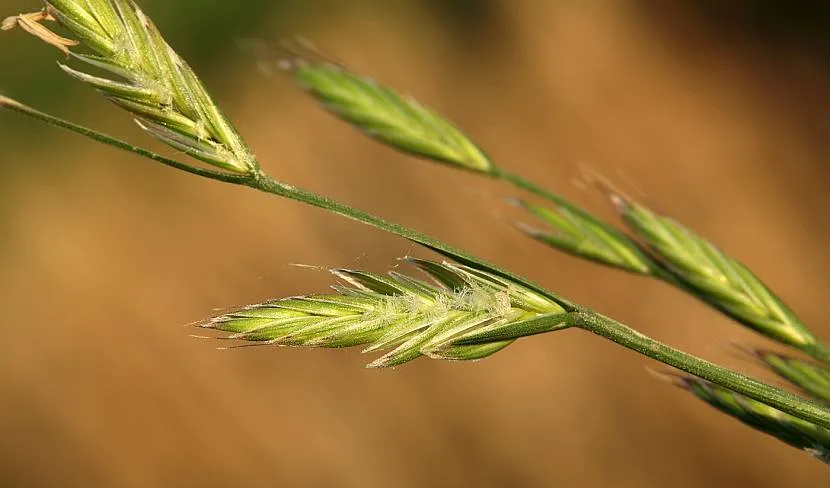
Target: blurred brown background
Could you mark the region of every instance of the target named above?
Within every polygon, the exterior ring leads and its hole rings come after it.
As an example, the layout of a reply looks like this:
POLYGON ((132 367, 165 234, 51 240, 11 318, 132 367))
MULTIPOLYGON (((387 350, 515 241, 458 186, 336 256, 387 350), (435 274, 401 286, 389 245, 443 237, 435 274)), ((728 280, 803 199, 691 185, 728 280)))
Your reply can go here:
MULTIPOLYGON (((482 363, 452 364, 421 360, 392 371, 369 371, 360 352, 251 348, 217 352, 216 343, 192 339, 183 324, 206 317, 213 309, 293 294, 324 291, 331 280, 325 273, 290 267, 289 262, 385 271, 406 253, 424 253, 399 239, 292 202, 192 177, 3 112, 0 116, 0 252, 0 475, 3 486, 506 486, 828 486, 830 470, 801 453, 746 428, 645 373, 654 363, 577 330, 523 340, 482 363)), ((271 173, 286 181, 313 189, 422 230, 512 269, 665 341, 732 367, 764 374, 729 351, 728 341, 763 346, 767 343, 670 287, 562 256, 522 237, 508 225, 517 215, 499 200, 518 193, 508 186, 404 157, 367 140, 319 110, 284 79, 259 75, 254 58, 235 47, 234 38, 272 40, 301 33, 348 64, 420 98, 460 124, 503 165, 542 182, 607 217, 613 217, 599 197, 572 184, 582 161, 630 189, 643 190, 645 202, 686 222, 756 270, 820 334, 830 339, 825 307, 830 292, 826 180, 830 123, 830 9, 808 1, 400 1, 145 1, 141 3, 179 51, 198 69, 271 173)), ((125 115, 54 68, 58 53, 17 31, 0 36, 0 90, 45 109, 156 148, 125 115)), ((2 15, 34 10, 36 0, 0 0, 2 15)))

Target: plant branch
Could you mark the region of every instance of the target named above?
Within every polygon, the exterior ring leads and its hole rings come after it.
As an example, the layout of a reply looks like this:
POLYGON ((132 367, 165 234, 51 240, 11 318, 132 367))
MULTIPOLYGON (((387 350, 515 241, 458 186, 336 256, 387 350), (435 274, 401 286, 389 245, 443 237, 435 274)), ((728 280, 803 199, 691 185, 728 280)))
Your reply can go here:
MULTIPOLYGON (((337 288, 339 294, 272 301, 210 320, 209 327, 236 333, 232 338, 296 345, 339 347, 371 343, 370 351, 397 343, 396 348, 371 365, 392 366, 422 355, 445 359, 478 359, 499 351, 519 337, 576 326, 646 356, 795 417, 817 429, 830 427, 830 409, 658 342, 618 322, 573 303, 525 279, 424 234, 318 194, 279 181, 262 171, 254 154, 183 59, 178 56, 132 0, 49 0, 44 11, 10 17, 1 22, 2 31, 18 26, 109 77, 98 76, 62 65, 62 69, 132 114, 143 131, 174 148, 221 170, 197 167, 158 154, 0 96, 0 106, 189 173, 291 199, 355 220, 421 244, 461 264, 420 261, 416 264, 443 285, 437 288, 395 272, 386 277, 355 270, 335 271, 354 289, 337 288), (81 42, 63 38, 41 24, 46 21, 58 21, 95 54, 78 54, 68 50, 81 42)), ((546 214, 544 209, 525 208, 550 221, 560 234, 546 236, 531 230, 528 234, 566 251, 636 273, 659 277, 676 285, 759 332, 827 362, 830 352, 750 271, 680 225, 611 193, 633 237, 519 175, 504 171, 456 126, 410 97, 404 96, 330 62, 315 63, 300 52, 286 63, 300 83, 330 111, 364 131, 370 137, 409 153, 503 180, 554 203, 557 208, 546 214)))
POLYGON ((826 428, 830 428, 830 410, 820 405, 789 392, 772 386, 666 345, 634 330, 627 326, 593 311, 586 310, 575 314, 572 325, 593 333, 643 355, 756 400, 799 418, 809 421, 826 428))
POLYGON ((248 176, 237 174, 232 174, 195 167, 136 146, 103 133, 40 111, 5 96, 0 96, 0 108, 5 108, 52 125, 71 131, 107 145, 142 156, 163 164, 192 174, 230 183, 241 183, 248 176))

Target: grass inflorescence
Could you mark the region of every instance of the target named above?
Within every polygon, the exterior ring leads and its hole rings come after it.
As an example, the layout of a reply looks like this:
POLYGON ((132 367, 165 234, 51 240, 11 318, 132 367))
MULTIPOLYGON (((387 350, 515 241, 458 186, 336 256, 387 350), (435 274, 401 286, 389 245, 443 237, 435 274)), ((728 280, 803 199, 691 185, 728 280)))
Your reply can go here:
POLYGON ((809 328, 753 273, 744 265, 724 253, 714 245, 674 219, 658 215, 645 207, 618 197, 616 201, 626 224, 649 251, 651 255, 668 269, 672 275, 706 302, 749 327, 774 340, 808 352, 823 352, 824 347, 809 328))
POLYGON ((204 87, 187 63, 167 44, 153 24, 132 0, 49 0, 42 12, 9 17, 2 23, 6 29, 20 25, 89 68, 107 73, 108 77, 97 76, 71 67, 65 63, 58 64, 66 73, 101 92, 109 100, 135 115, 139 126, 154 137, 195 158, 232 172, 249 173, 257 169, 257 162, 244 141, 204 87), (44 21, 57 21, 81 41, 91 53, 78 53, 67 48, 77 45, 78 41, 68 40, 53 33, 44 25, 44 21))
POLYGON ((530 237, 575 256, 638 274, 650 274, 654 268, 654 263, 629 239, 620 237, 617 233, 609 231, 606 226, 600 225, 593 219, 574 211, 567 207, 559 207, 553 208, 523 200, 515 200, 516 204, 547 224, 554 230, 550 231, 541 230, 520 222, 516 227, 530 237))
POLYGON ((531 290, 489 273, 458 264, 407 258, 408 262, 423 270, 434 282, 429 283, 394 271, 385 276, 357 270, 336 269, 331 272, 345 283, 334 286, 335 294, 302 296, 270 301, 216 317, 204 323, 202 327, 229 332, 232 339, 280 345, 336 348, 368 345, 364 352, 388 351, 368 367, 387 367, 399 365, 421 356, 453 360, 477 360, 499 351, 520 337, 569 327, 568 313, 557 303, 531 290))
POLYGON ((20 28, 56 48, 89 71, 61 64, 63 71, 91 87, 134 116, 144 131, 182 152, 219 169, 197 167, 152 152, 75 123, 46 114, 6 97, 0 97, 0 107, 46 122, 189 173, 295 200, 378 228, 427 247, 453 261, 408 260, 428 275, 430 282, 396 272, 380 275, 364 271, 340 269, 332 271, 342 282, 329 294, 318 294, 267 301, 215 317, 200 325, 227 333, 227 338, 248 343, 332 348, 358 346, 382 354, 369 367, 397 366, 422 356, 452 360, 475 360, 494 354, 521 337, 568 328, 583 329, 686 373, 672 375, 673 381, 720 410, 757 429, 827 461, 830 442, 830 410, 826 406, 830 392, 830 351, 751 270, 676 220, 660 215, 601 185, 616 207, 626 227, 623 231, 552 192, 499 166, 464 132, 439 113, 377 81, 351 71, 317 53, 292 49, 285 65, 296 81, 329 111, 376 140, 401 151, 484 176, 500 179, 545 200, 544 206, 520 199, 520 206, 550 226, 550 231, 520 226, 531 237, 576 256, 638 274, 656 277, 676 286, 772 340, 812 355, 813 360, 757 350, 752 355, 811 399, 805 398, 704 360, 657 341, 621 323, 572 302, 527 279, 417 231, 270 177, 260 166, 243 139, 184 60, 164 40, 156 28, 132 0, 49 0, 42 11, 9 17, 0 24, 1 30, 20 28), (68 38, 46 27, 52 21, 68 31, 68 38))
POLYGON ((447 119, 410 96, 402 95, 373 79, 356 74, 336 62, 326 59, 315 59, 318 54, 297 44, 297 49, 285 48, 291 55, 280 64, 292 72, 294 78, 299 85, 322 104, 324 108, 355 127, 373 139, 411 154, 477 172, 490 173, 493 169, 493 161, 470 138, 447 119))

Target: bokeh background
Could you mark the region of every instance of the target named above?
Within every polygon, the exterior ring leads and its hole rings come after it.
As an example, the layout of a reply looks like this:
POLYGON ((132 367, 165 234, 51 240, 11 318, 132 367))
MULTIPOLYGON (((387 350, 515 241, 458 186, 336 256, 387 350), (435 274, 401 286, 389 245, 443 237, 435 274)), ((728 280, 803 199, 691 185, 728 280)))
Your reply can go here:
MULTIPOLYGON (((290 263, 386 270, 407 254, 429 255, 396 238, 301 205, 180 173, 4 112, 0 116, 0 477, 4 486, 467 486, 828 486, 830 470, 801 453, 744 427, 645 372, 656 364, 585 333, 570 331, 523 340, 482 363, 454 364, 421 360, 389 372, 366 370, 360 352, 258 348, 216 351, 217 342, 191 338, 187 325, 218 308, 326 289, 331 277, 290 263)), ((255 56, 238 48, 235 39, 252 38, 269 42, 301 34, 356 68, 416 96, 460 124, 502 165, 538 180, 608 218, 614 217, 601 197, 572 183, 584 162, 663 212, 673 214, 751 266, 819 333, 830 339, 826 305, 830 290, 828 166, 830 123, 830 8, 808 1, 733 1, 297 0, 179 1, 143 0, 144 9, 205 80, 272 174, 438 236, 686 350, 751 373, 765 374, 730 351, 729 343, 768 344, 670 287, 562 256, 517 234, 509 224, 519 216, 500 200, 518 193, 511 187, 399 155, 371 142, 319 110, 284 78, 260 74, 255 56)), ((0 90, 33 105, 158 149, 124 114, 55 68, 59 53, 17 30, 0 36, 0 90)), ((36 0, 0 0, 0 15, 36 10, 36 0)))

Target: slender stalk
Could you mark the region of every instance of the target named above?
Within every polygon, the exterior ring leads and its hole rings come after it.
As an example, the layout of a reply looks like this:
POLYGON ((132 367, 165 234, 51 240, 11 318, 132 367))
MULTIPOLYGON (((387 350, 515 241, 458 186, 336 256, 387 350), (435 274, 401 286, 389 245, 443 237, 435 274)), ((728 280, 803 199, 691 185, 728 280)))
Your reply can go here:
POLYGON ((0 107, 14 111, 54 126, 60 127, 84 136, 101 143, 129 152, 139 155, 171 167, 193 174, 224 182, 239 184, 248 177, 244 175, 227 173, 195 167, 128 143, 108 135, 34 109, 17 101, 4 96, 0 96, 0 107))
POLYGON ((521 284, 551 299, 573 314, 573 325, 615 342, 648 357, 742 394, 802 419, 830 429, 830 410, 797 396, 665 345, 607 317, 585 309, 521 277, 500 269, 484 261, 421 233, 321 195, 280 182, 258 169, 246 175, 231 174, 197 168, 137 147, 113 137, 39 111, 6 97, 0 96, 0 108, 7 108, 36 119, 71 131, 125 151, 140 155, 183 171, 216 180, 249 187, 267 193, 292 199, 369 225, 416 242, 462 263, 480 267, 521 284))
POLYGON ((574 314, 573 326, 586 330, 648 357, 761 402, 804 420, 809 421, 826 428, 830 428, 830 410, 787 391, 772 386, 671 347, 642 334, 619 322, 592 311, 586 310, 574 314))

